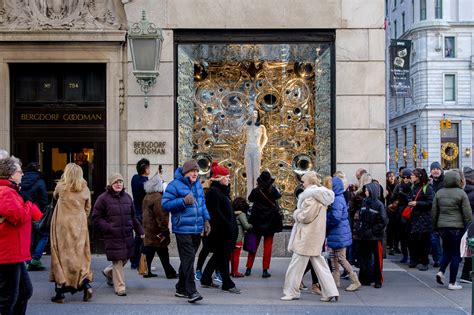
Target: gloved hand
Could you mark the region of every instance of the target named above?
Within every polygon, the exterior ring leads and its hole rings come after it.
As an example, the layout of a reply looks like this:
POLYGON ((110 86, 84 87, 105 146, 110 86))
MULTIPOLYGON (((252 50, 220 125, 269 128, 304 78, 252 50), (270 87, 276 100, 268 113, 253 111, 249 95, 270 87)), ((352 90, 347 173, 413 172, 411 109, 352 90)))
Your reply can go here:
POLYGON ((184 197, 184 201, 186 205, 190 205, 194 204, 195 200, 192 193, 190 192, 189 194, 184 197))

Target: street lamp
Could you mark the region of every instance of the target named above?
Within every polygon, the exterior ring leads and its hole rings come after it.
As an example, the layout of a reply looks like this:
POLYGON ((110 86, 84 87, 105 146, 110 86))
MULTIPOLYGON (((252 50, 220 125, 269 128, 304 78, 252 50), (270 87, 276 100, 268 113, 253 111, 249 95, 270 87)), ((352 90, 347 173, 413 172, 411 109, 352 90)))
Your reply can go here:
POLYGON ((152 88, 156 83, 156 79, 160 73, 158 72, 160 61, 160 57, 162 48, 163 38, 161 29, 156 27, 155 25, 147 20, 145 11, 142 11, 142 18, 140 22, 132 24, 128 33, 129 42, 133 66, 133 73, 137 79, 137 82, 140 86, 141 90, 145 95, 145 108, 148 108, 148 94, 152 88))

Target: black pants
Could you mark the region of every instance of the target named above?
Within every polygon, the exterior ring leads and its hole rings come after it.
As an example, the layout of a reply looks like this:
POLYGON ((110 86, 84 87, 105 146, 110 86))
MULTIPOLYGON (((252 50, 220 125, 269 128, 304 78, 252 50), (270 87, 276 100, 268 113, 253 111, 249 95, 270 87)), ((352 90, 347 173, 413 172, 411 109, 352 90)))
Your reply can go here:
POLYGON ((206 285, 210 285, 212 282, 212 275, 215 270, 217 270, 220 272, 222 280, 222 289, 227 290, 235 287, 235 283, 231 280, 229 270, 229 265, 231 254, 231 250, 220 249, 215 251, 212 256, 209 260, 204 270, 201 281, 201 284, 206 285))
POLYGON ((202 272, 205 261, 209 254, 209 249, 207 245, 207 239, 208 238, 204 237, 202 239, 202 247, 199 254, 197 262, 196 270, 201 270, 202 272))
POLYGON ((151 265, 156 252, 160 260, 167 278, 175 275, 176 274, 176 270, 174 269, 170 263, 169 256, 168 247, 153 247, 145 246, 144 251, 146 255, 146 257, 148 268, 149 273, 151 273, 151 265))
POLYGON ((319 281, 313 267, 310 260, 308 263, 304 273, 305 274, 309 271, 311 272, 312 284, 316 284, 320 282, 319 281))
POLYGON ((400 221, 402 220, 398 220, 397 223, 398 223, 398 227, 400 243, 400 247, 403 257, 407 257, 408 259, 409 255, 411 260, 411 255, 409 252, 409 237, 410 235, 408 231, 410 227, 409 228, 409 223, 404 223, 400 221))
POLYGON ((384 279, 382 271, 383 269, 383 250, 382 241, 378 240, 359 240, 359 260, 360 266, 359 279, 362 284, 366 285, 370 285, 373 280, 377 284, 382 284, 384 279), (373 258, 373 271, 372 273, 371 266, 372 256, 373 258))
POLYGON ((175 287, 177 292, 184 293, 189 296, 196 292, 196 286, 194 280, 194 264, 195 256, 200 244, 200 234, 175 234, 176 236, 178 251, 180 260, 179 273, 179 278, 178 282, 175 287))
POLYGON ((28 300, 32 297, 33 289, 32 284, 24 262, 19 263, 7 264, 0 265, 0 314, 5 315, 20 315, 26 313, 27 305, 28 300))
POLYGON ((398 223, 396 218, 397 214, 398 213, 391 213, 387 216, 389 216, 389 221, 387 227, 387 247, 391 248, 393 249, 398 248, 400 240, 398 223))
POLYGON ((462 278, 469 279, 471 278, 472 263, 472 259, 471 257, 468 257, 464 258, 464 263, 461 276, 462 278))
MULTIPOLYGON (((139 263, 141 255, 143 251, 143 240, 140 235, 135 235, 134 244, 134 249, 132 255, 130 259, 131 268, 134 269, 138 268, 139 263)), ((142 220, 141 216, 137 216, 137 220, 142 224, 142 220)))
POLYGON ((410 249, 411 261, 413 264, 418 263, 425 265, 429 265, 429 252, 431 245, 431 232, 425 233, 411 233, 410 236, 409 247, 410 249))

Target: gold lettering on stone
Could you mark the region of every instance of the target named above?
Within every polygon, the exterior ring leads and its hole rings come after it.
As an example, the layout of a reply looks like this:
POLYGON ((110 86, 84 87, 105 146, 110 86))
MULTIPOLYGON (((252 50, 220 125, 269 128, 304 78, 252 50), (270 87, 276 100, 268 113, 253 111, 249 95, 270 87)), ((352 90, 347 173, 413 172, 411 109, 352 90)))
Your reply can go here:
POLYGON ((164 141, 136 141, 133 143, 134 149, 134 153, 138 155, 162 155, 166 154, 165 145, 166 147, 166 142, 164 141))

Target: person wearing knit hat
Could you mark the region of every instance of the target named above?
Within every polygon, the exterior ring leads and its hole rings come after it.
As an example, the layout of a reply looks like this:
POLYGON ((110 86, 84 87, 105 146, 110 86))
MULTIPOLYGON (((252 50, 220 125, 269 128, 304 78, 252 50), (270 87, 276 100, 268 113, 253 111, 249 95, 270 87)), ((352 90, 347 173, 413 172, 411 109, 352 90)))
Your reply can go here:
POLYGON ((136 215, 132 198, 129 194, 125 192, 123 176, 117 172, 109 176, 107 190, 99 196, 95 203, 92 215, 92 220, 97 227, 103 232, 105 245, 105 251, 107 258, 111 263, 101 272, 105 277, 108 284, 114 287, 115 293, 119 296, 123 296, 127 295, 123 268, 132 255, 134 247, 134 239, 133 232, 143 239, 144 237, 144 230, 136 215))
POLYGON ((232 208, 230 194, 230 172, 226 167, 218 165, 216 161, 212 163, 212 182, 210 188, 206 193, 206 206, 209 212, 211 220, 211 232, 208 237, 206 244, 209 251, 213 253, 202 273, 201 284, 204 287, 217 287, 218 285, 213 283, 212 275, 215 270, 219 272, 222 282, 222 290, 231 293, 238 294, 242 292, 236 286, 230 277, 229 265, 232 252, 235 246, 238 230, 235 215, 232 208))
POLYGON ((189 303, 195 303, 203 298, 197 290, 194 280, 194 264, 195 256, 201 241, 201 234, 207 235, 211 232, 209 211, 207 209, 202 186, 198 178, 199 165, 194 159, 184 162, 183 167, 178 167, 175 172, 175 178, 167 186, 162 198, 162 206, 165 211, 171 213, 172 230, 176 237, 178 251, 181 263, 179 269, 179 280, 175 287, 176 291, 175 296, 181 298, 187 298, 189 303))
MULTIPOLYGON (((435 194, 440 190, 445 187, 445 175, 442 169, 441 164, 437 161, 430 164, 430 182, 435 194)), ((436 230, 431 233, 431 252, 434 263, 433 265, 435 268, 439 267, 442 257, 442 250, 440 238, 439 234, 436 230)))

